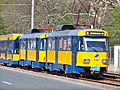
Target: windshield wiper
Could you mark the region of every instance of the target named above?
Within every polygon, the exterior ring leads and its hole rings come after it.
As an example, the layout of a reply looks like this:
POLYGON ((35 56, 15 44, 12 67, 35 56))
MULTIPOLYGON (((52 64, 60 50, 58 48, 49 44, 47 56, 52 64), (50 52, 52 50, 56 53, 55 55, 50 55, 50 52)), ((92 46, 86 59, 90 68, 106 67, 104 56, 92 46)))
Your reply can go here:
POLYGON ((94 47, 90 47, 96 52, 98 52, 94 47))
POLYGON ((87 43, 88 47, 89 47, 92 49, 96 52, 98 52, 94 47, 90 47, 90 45, 88 44, 87 43))

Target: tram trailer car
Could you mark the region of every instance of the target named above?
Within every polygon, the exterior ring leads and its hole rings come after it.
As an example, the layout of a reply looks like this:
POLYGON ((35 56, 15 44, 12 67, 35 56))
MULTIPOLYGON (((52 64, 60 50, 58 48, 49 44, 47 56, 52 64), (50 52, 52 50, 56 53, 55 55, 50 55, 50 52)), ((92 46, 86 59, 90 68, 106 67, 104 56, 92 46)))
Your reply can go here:
POLYGON ((21 35, 20 42, 20 58, 19 65, 27 67, 25 66, 29 66, 33 68, 39 68, 43 69, 44 68, 45 70, 46 55, 46 43, 47 45, 46 40, 47 42, 46 38, 46 34, 44 33, 34 33, 30 34, 26 34, 22 36, 21 35))
POLYGON ((19 59, 19 50, 20 40, 20 36, 22 36, 22 34, 10 34, 6 35, 1 35, 0 38, 0 62, 5 65, 9 64, 12 65, 18 65, 19 59))

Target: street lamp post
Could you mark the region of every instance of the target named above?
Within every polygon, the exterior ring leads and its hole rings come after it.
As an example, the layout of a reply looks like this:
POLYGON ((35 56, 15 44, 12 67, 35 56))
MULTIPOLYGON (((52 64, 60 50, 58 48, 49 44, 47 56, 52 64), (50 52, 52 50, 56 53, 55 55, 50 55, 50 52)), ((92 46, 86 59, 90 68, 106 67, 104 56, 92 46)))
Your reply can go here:
POLYGON ((32 0, 32 4, 31 17, 31 29, 35 28, 34 27, 34 10, 35 2, 36 1, 32 0))

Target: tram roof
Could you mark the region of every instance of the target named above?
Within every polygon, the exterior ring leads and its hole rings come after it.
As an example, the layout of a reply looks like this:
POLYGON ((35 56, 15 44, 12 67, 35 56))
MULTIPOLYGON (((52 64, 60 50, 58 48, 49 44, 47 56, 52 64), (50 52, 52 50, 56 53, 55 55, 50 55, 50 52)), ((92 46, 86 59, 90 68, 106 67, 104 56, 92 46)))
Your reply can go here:
POLYGON ((22 39, 33 38, 45 38, 46 37, 46 33, 34 33, 30 34, 26 34, 21 37, 22 39))
POLYGON ((22 34, 9 34, 5 35, 1 35, 0 37, 0 40, 16 40, 18 36, 22 36, 22 34))
POLYGON ((47 37, 51 37, 62 36, 73 36, 78 35, 76 34, 80 31, 78 30, 67 30, 63 31, 57 31, 50 33, 47 34, 47 37))
POLYGON ((54 37, 67 36, 88 36, 87 33, 88 32, 92 32, 97 33, 95 32, 100 33, 104 33, 103 37, 104 36, 108 36, 108 34, 105 30, 97 29, 74 29, 76 30, 72 30, 58 31, 50 33, 47 34, 47 37, 54 37))

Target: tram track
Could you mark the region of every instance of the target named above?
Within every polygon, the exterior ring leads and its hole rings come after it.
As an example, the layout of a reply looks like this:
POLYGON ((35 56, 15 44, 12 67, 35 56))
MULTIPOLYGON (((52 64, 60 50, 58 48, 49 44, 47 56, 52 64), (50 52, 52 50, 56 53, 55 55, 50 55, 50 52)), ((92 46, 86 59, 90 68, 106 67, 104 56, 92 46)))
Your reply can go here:
POLYGON ((104 76, 115 78, 119 78, 120 80, 120 74, 109 73, 105 73, 104 76))
POLYGON ((109 85, 120 87, 120 75, 118 74, 105 73, 102 77, 96 78, 81 78, 79 79, 84 80, 98 83, 109 85))
POLYGON ((102 80, 98 80, 85 78, 81 78, 79 79, 92 82, 99 83, 109 85, 120 87, 120 81, 107 79, 106 78, 102 80))

